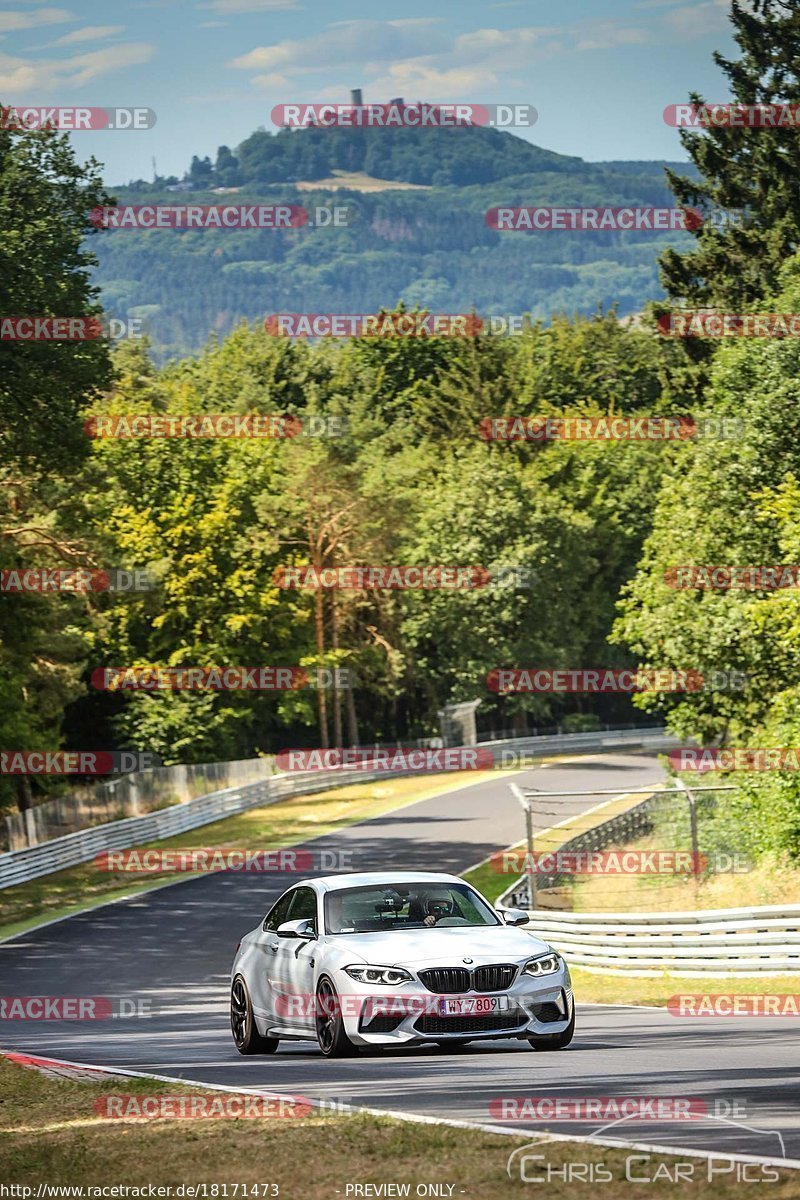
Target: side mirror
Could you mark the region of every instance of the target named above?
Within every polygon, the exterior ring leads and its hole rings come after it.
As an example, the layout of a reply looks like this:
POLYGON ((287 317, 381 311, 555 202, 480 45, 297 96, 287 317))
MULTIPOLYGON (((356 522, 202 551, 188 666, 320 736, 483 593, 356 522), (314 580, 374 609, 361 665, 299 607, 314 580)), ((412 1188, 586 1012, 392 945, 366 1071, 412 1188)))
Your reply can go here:
POLYGON ((307 919, 286 922, 278 926, 277 931, 277 936, 281 938, 294 939, 312 940, 316 938, 316 934, 314 930, 313 922, 307 919))
POLYGON ((527 924, 529 920, 529 915, 524 911, 517 909, 508 909, 502 911, 502 916, 506 924, 512 926, 519 926, 527 924))

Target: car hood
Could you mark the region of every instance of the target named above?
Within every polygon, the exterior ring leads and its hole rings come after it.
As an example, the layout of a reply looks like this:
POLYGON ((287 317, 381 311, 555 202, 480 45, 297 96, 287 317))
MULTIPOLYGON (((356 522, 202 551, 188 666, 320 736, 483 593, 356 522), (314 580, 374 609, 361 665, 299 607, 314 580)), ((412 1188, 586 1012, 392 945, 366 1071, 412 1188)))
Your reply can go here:
POLYGON ((498 926, 415 930, 357 934, 336 936, 332 939, 337 949, 346 950, 351 959, 358 957, 365 962, 379 965, 417 967, 425 965, 460 966, 465 957, 471 957, 476 965, 522 959, 546 952, 548 947, 545 942, 520 929, 508 926, 498 926))

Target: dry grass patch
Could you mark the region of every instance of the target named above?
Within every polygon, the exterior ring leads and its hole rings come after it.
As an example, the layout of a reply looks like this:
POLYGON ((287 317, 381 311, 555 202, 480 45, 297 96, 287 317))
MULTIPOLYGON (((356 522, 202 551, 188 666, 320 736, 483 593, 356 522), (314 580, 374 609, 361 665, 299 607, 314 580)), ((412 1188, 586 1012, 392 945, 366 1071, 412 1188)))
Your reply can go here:
MULTIPOLYGON (((62 1186, 228 1184, 228 1197, 233 1197, 232 1185, 276 1185, 281 1200, 345 1200, 348 1185, 407 1184, 412 1197, 418 1184, 452 1185, 452 1195, 496 1200, 533 1195, 532 1184, 509 1178, 505 1166, 512 1151, 530 1140, 442 1126, 406 1123, 372 1116, 334 1116, 288 1119, 167 1120, 109 1120, 96 1116, 93 1102, 107 1094, 191 1093, 200 1090, 136 1079, 86 1083, 49 1079, 0 1059, 1 1130, 0 1167, 4 1184, 35 1187, 40 1183, 62 1186)), ((601 1163, 620 1183, 610 1195, 624 1194, 627 1200, 675 1200, 675 1182, 633 1183, 625 1181, 625 1151, 560 1142, 536 1146, 533 1152, 544 1154, 552 1170, 577 1162, 587 1171, 601 1163)), ((746 1200, 764 1194, 764 1184, 750 1186, 725 1179, 707 1184, 703 1160, 695 1160, 698 1177, 690 1192, 698 1200, 746 1200)), ((546 1189, 547 1200, 570 1200, 591 1190, 586 1184, 564 1182, 556 1176, 546 1189)), ((789 1200, 797 1195, 798 1176, 792 1171, 768 1187, 772 1200, 789 1200)), ((674 1157, 653 1155, 646 1167, 649 1173, 674 1172, 674 1157)), ((530 1164, 530 1171, 545 1169, 541 1162, 530 1164)), ((259 1188, 259 1197, 274 1193, 259 1188)), ((636 1171, 645 1169, 637 1158, 636 1171)))

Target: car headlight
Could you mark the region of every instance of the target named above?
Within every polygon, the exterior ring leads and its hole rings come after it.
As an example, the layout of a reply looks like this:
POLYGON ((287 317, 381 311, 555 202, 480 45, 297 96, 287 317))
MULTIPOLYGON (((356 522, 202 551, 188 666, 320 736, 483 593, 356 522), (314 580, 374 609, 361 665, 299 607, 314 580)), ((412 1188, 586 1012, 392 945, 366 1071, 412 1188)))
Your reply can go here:
POLYGON ((413 976, 407 971, 401 968, 386 966, 358 965, 352 965, 344 968, 345 972, 352 978, 360 983, 394 985, 413 980, 413 976))
POLYGON ((555 951, 551 951, 544 955, 528 960, 523 967, 523 973, 536 977, 542 976, 554 973, 559 970, 561 963, 560 957, 555 951))

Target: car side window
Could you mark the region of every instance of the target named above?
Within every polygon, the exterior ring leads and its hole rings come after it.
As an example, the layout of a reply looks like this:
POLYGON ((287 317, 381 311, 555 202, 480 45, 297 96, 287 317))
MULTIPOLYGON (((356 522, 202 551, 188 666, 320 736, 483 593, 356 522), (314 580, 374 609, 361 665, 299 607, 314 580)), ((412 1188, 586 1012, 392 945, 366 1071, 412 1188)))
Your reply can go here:
POLYGON ((263 925, 264 931, 276 931, 279 925, 288 920, 288 915, 289 908, 296 894, 296 889, 287 893, 279 899, 265 919, 263 925))
POLYGON ((308 887, 299 887, 294 892, 287 919, 291 921, 300 920, 308 920, 312 922, 316 933, 317 925, 317 897, 313 889, 308 887))

